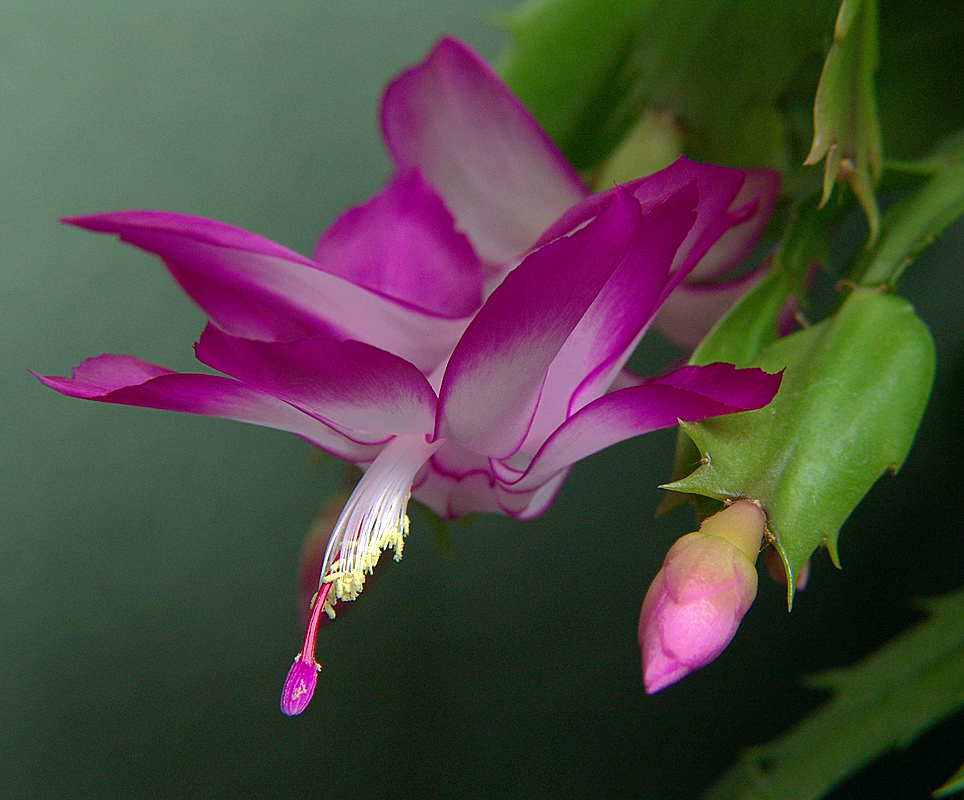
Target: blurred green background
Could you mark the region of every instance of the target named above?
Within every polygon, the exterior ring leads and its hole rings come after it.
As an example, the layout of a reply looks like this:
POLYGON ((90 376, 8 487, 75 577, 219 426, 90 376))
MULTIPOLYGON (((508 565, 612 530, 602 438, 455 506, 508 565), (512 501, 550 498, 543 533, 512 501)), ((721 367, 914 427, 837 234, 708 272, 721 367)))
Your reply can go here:
MULTIPOLYGON (((799 688, 799 674, 849 662, 915 619, 907 598, 961 583, 961 319, 964 230, 957 225, 909 276, 906 288, 939 339, 941 377, 921 438, 900 478, 883 480, 841 535, 842 574, 819 556, 810 587, 787 616, 781 589, 766 582, 734 645, 711 667, 652 699, 641 694, 635 627, 641 598, 672 539, 692 526, 688 513, 652 521, 675 433, 664 432, 614 448, 579 465, 551 511, 532 523, 484 517, 453 526, 450 548, 440 548, 417 511, 402 563, 385 567, 359 602, 322 633, 318 654, 324 668, 314 702, 302 718, 285 719, 277 709, 279 690, 302 635, 295 611, 295 574, 302 537, 325 499, 341 485, 341 470, 291 435, 232 423, 67 399, 41 387, 25 370, 62 374, 87 356, 112 351, 191 371, 193 342, 204 322, 157 262, 112 240, 57 225, 57 216, 147 206, 230 221, 305 253, 337 213, 378 189, 388 169, 374 121, 381 87, 390 75, 420 58, 441 33, 458 35, 492 60, 506 40, 492 20, 510 1, 345 2, 0 3, 0 281, 4 412, 0 443, 0 798, 411 797, 692 798, 744 745, 773 736, 820 698, 799 688)), ((933 789, 964 757, 960 717, 841 790, 844 798, 903 780, 933 789)))

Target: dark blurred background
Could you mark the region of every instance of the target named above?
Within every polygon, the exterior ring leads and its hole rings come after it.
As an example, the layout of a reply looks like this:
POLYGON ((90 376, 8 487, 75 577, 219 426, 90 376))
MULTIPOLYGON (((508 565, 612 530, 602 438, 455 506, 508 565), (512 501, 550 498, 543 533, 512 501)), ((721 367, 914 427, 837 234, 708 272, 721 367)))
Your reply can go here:
MULTIPOLYGON (((56 225, 57 216, 145 206, 199 214, 243 226, 305 253, 334 215, 378 189, 388 169, 374 121, 381 86, 391 74, 419 59, 442 32, 460 36, 492 60, 506 39, 493 21, 509 0, 387 2, 3 3, 0 7, 0 378, 3 382, 0 481, 0 799, 321 797, 692 798, 746 745, 774 736, 822 698, 800 688, 801 674, 850 663, 918 618, 910 599, 964 582, 961 311, 964 300, 964 227, 957 225, 907 275, 905 289, 936 334, 940 371, 934 401, 903 473, 880 481, 841 535, 842 573, 818 554, 811 583, 788 616, 782 590, 766 580, 734 644, 715 664, 652 699, 641 693, 635 627, 642 596, 672 539, 693 527, 689 511, 653 521, 675 433, 664 432, 618 446, 579 465, 549 513, 529 524, 489 516, 455 524, 443 548, 417 509, 402 563, 387 565, 350 612, 322 633, 318 655, 324 666, 314 703, 302 717, 288 720, 278 713, 278 692, 302 636, 296 613, 296 567, 302 539, 319 507, 342 485, 342 471, 292 435, 232 423, 66 399, 38 385, 26 369, 62 375, 83 358, 103 352, 129 353, 175 369, 192 370, 192 345, 204 322, 157 262, 112 240, 56 225)), ((964 760, 961 717, 849 781, 834 797, 924 797, 964 760)), ((671 351, 651 342, 641 360, 654 366, 671 351)))

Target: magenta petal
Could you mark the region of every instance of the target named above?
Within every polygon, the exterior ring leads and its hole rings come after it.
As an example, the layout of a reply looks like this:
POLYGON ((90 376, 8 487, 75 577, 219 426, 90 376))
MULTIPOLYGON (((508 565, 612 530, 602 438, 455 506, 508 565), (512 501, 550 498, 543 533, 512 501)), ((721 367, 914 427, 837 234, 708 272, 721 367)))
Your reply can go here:
POLYGON ((350 440, 283 401, 223 376, 176 373, 133 357, 116 355, 103 355, 86 360, 73 370, 71 378, 35 375, 46 386, 68 396, 98 401, 174 411, 225 418, 293 432, 332 453, 354 461, 368 461, 378 453, 369 445, 381 444, 385 438, 359 442, 350 440))
POLYGON ((666 299, 654 323, 656 328, 671 340, 689 349, 695 348, 712 327, 735 302, 763 277, 766 268, 761 267, 736 279, 727 279, 727 275, 749 255, 769 219, 778 197, 780 184, 779 174, 772 170, 747 170, 742 185, 726 211, 709 227, 709 234, 717 238, 692 266, 686 277, 666 299))
MULTIPOLYGON (((779 174, 771 170, 741 170, 696 162, 680 157, 677 161, 660 171, 625 184, 622 188, 634 195, 645 210, 688 183, 695 181, 699 191, 697 218, 674 260, 673 269, 678 281, 691 274, 703 280, 715 279, 736 265, 749 254, 771 213, 778 196, 779 174)), ((607 203, 614 189, 593 196, 564 214, 539 238, 537 245, 545 243, 592 218, 607 203)))
POLYGON ((369 433, 394 434, 432 433, 434 425, 436 397, 427 380, 413 365, 389 353, 356 341, 339 342, 322 336, 286 343, 252 341, 231 336, 208 324, 195 349, 199 360, 242 381, 246 384, 298 407, 311 415, 342 427, 369 433))
POLYGON ((42 376, 32 372, 45 385, 65 395, 85 399, 98 399, 114 391, 141 384, 160 376, 178 374, 173 371, 134 357, 109 354, 105 354, 94 358, 89 358, 73 369, 71 379, 57 376, 42 376))
POLYGON ((780 176, 777 171, 766 169, 744 171, 742 185, 721 219, 722 225, 715 233, 717 237, 711 246, 700 258, 688 275, 689 280, 703 282, 717 280, 743 261, 751 252, 770 217, 779 196, 780 176))
POLYGON ((381 113, 383 133, 389 150, 400 172, 417 169, 441 196, 483 260, 505 262, 525 252, 548 225, 587 193, 583 183, 531 115, 490 68, 472 50, 454 39, 441 39, 425 61, 400 75, 385 90, 381 113))
POLYGON ((539 515, 549 506, 564 481, 568 471, 564 470, 542 485, 525 491, 514 491, 512 487, 505 487, 494 480, 488 459, 467 451, 450 441, 441 446, 423 468, 415 482, 412 496, 433 510, 440 518, 451 519, 478 512, 499 513, 522 519, 529 519, 539 515))
MULTIPOLYGON (((740 170, 692 161, 682 156, 660 171, 624 184, 621 189, 629 192, 638 200, 645 211, 688 184, 696 182, 699 194, 697 217, 683 246, 677 254, 673 267, 675 271, 691 258, 697 243, 704 242, 697 255, 701 256, 714 243, 707 234, 724 214, 739 193, 745 182, 745 173, 740 170)), ((609 202, 616 187, 592 196, 560 217, 540 238, 537 245, 563 234, 596 215, 609 202)))
POLYGON ((441 438, 453 438, 471 450, 503 459, 514 452, 525 436, 549 366, 624 257, 636 231, 640 215, 639 204, 627 193, 617 193, 608 208, 583 228, 530 254, 493 292, 464 333, 448 363, 440 391, 441 403, 436 435, 441 438))
POLYGON ((453 218, 440 199, 415 169, 408 174, 395 176, 385 188, 363 205, 347 211, 321 236, 312 257, 326 271, 373 290, 446 317, 468 316, 482 304, 482 268, 467 238, 455 230, 453 218))
POLYGON ((702 367, 687 366, 638 386, 623 389, 604 396, 586 406, 569 419, 550 437, 521 478, 493 463, 499 477, 519 491, 539 485, 573 463, 613 444, 638 435, 676 424, 678 420, 694 421, 713 416, 757 409, 769 403, 778 390, 782 374, 769 374, 757 369, 737 369, 730 364, 716 363, 702 367))
POLYGON ((574 330, 548 370, 537 409, 523 448, 531 456, 538 450, 555 428, 580 408, 605 393, 642 336, 659 307, 676 253, 694 221, 694 207, 697 203, 696 186, 692 183, 686 185, 644 214, 625 257, 574 330))
POLYGON ((449 354, 468 320, 440 318, 385 297, 322 270, 315 263, 267 239, 229 225, 192 216, 152 211, 132 211, 73 218, 64 221, 93 231, 116 234, 126 242, 159 256, 182 288, 218 326, 236 336, 273 341, 291 341, 320 333, 363 341, 397 354, 429 372, 449 354))
MULTIPOLYGON (((756 368, 739 369, 728 363, 712 363, 704 366, 685 366, 651 380, 649 384, 669 386, 704 397, 711 401, 721 403, 733 409, 722 413, 732 413, 760 408, 768 404, 779 390, 783 372, 771 374, 756 368)), ((704 414, 698 417, 685 416, 680 413, 679 418, 685 421, 692 421, 717 414, 704 414)), ((694 408, 695 413, 700 413, 694 408)))

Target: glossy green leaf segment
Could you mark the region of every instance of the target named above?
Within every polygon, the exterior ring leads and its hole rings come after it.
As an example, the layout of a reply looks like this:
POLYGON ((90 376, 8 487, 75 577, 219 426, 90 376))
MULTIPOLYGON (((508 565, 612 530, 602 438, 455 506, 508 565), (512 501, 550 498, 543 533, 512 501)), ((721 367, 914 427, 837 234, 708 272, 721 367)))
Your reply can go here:
MULTIPOLYGON (((785 312, 787 297, 802 297, 809 270, 826 264, 832 230, 843 208, 835 204, 819 207, 819 197, 811 196, 796 206, 790 214, 788 227, 773 256, 767 275, 734 305, 709 333, 692 354, 689 363, 695 365, 723 362, 742 367, 753 364, 762 350, 778 338, 778 323, 781 313, 785 312)), ((673 463, 674 481, 684 477, 699 465, 701 456, 692 439, 681 429, 678 434, 673 463)), ((658 513, 663 514, 695 497, 672 491, 665 496, 658 513)), ((699 517, 714 513, 718 508, 698 501, 699 517)))
POLYGON ((579 170, 599 164, 650 108, 682 121, 686 133, 684 149, 693 158, 741 166, 789 166, 788 130, 777 105, 804 61, 828 32, 837 3, 832 0, 789 0, 777 3, 766 0, 538 0, 525 4, 506 19, 513 40, 498 66, 511 87, 531 110, 579 170))
POLYGON ((945 228, 964 213, 964 162, 959 160, 950 163, 927 181, 916 191, 898 202, 884 214, 880 237, 872 248, 861 253, 855 266, 855 277, 865 285, 894 284, 916 255, 942 233, 945 228))
POLYGON ((876 0, 842 0, 835 25, 833 43, 826 59, 817 90, 814 108, 814 140, 805 164, 816 164, 826 157, 823 185, 823 203, 828 200, 838 179, 846 179, 867 215, 871 242, 876 238, 881 220, 874 190, 880 178, 882 155, 882 143, 877 111, 874 82, 878 53, 876 0))
POLYGON ((764 347, 776 340, 778 319, 788 296, 803 297, 809 270, 826 264, 832 230, 840 214, 840 206, 819 207, 817 197, 809 197, 792 209, 787 228, 773 256, 768 273, 765 278, 738 301, 710 332, 692 354, 689 364, 700 365, 721 361, 741 366, 749 366, 764 347))
MULTIPOLYGON (((704 795, 703 800, 815 800, 878 756, 894 748, 906 746, 934 724, 950 716, 964 704, 964 591, 925 602, 929 617, 854 666, 817 675, 807 683, 814 688, 833 692, 830 700, 783 736, 765 745, 748 749, 722 779, 704 795)), ((939 797, 961 789, 961 773, 940 789, 939 797)))
POLYGON ((753 363, 769 372, 785 370, 781 389, 772 403, 759 411, 719 417, 699 423, 680 423, 699 449, 702 464, 691 475, 663 487, 720 500, 746 498, 759 501, 768 516, 768 527, 787 572, 790 603, 796 576, 818 546, 825 545, 836 564, 838 529, 883 471, 899 469, 913 440, 933 383, 934 355, 932 337, 907 301, 875 290, 858 288, 847 298, 835 315, 816 325, 778 340, 764 350, 753 363))

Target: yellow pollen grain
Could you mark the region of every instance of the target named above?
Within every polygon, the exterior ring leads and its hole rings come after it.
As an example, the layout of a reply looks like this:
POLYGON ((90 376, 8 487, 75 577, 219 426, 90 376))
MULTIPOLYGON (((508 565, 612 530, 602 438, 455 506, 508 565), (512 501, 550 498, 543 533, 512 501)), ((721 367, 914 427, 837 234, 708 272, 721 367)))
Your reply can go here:
POLYGON ((382 552, 391 547, 394 551, 394 560, 399 561, 403 552, 404 538, 408 533, 410 525, 408 515, 403 515, 401 527, 394 525, 386 526, 378 537, 371 540, 364 552, 359 555, 355 552, 345 565, 340 558, 333 562, 323 581, 332 584, 332 589, 326 599, 324 610, 330 618, 335 618, 334 604, 334 600, 353 601, 358 597, 364 586, 366 573, 371 574, 382 552))

